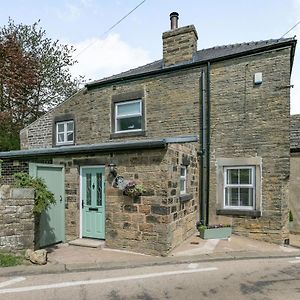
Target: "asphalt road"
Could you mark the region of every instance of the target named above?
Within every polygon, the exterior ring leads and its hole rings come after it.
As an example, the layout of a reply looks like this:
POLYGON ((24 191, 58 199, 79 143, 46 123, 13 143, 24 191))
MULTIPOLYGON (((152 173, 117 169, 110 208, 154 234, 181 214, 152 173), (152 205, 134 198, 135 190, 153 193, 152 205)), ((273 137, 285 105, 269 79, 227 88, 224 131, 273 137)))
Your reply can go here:
POLYGON ((33 299, 53 300, 66 299, 98 299, 122 300, 129 299, 143 299, 147 300, 158 299, 262 299, 282 299, 286 300, 291 299, 295 300, 300 299, 300 257, 293 258, 256 260, 243 260, 169 265, 106 271, 96 271, 28 276, 20 277, 0 277, 0 299, 10 300, 33 299))

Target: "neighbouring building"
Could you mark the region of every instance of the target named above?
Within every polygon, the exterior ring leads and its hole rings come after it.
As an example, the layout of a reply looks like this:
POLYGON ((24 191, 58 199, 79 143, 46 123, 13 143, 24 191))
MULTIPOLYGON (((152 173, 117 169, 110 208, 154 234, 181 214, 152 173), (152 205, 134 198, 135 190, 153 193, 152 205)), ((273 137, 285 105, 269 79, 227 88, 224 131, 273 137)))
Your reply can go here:
POLYGON ((291 232, 300 234, 300 114, 296 115, 291 115, 291 125, 290 138, 291 148, 290 169, 290 201, 289 205, 292 215, 291 232))
POLYGON ((280 244, 288 237, 288 211, 290 160, 289 126, 290 120, 290 79, 296 43, 294 38, 277 39, 229 45, 197 50, 198 35, 194 25, 178 27, 178 13, 171 13, 171 29, 162 35, 163 59, 123 73, 89 83, 80 91, 21 131, 20 135, 22 150, 0 153, 2 164, 2 183, 9 184, 15 171, 22 171, 45 178, 48 185, 55 193, 57 204, 48 211, 41 229, 44 237, 41 245, 84 237, 104 239, 109 247, 162 255, 166 254, 195 232, 195 224, 199 220, 205 223, 232 223, 234 233, 257 239, 280 244), (140 196, 134 197, 125 195, 121 188, 131 183, 129 179, 143 185, 146 191, 140 196))

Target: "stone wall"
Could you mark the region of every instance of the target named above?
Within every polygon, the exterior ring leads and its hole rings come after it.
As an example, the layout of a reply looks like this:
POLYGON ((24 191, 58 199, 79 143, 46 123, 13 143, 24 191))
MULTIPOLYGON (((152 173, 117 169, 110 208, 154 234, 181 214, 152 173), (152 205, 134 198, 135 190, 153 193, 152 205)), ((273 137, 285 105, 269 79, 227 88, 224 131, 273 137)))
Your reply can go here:
POLYGON ((15 182, 14 181, 13 175, 16 173, 22 172, 27 173, 29 172, 29 165, 28 161, 10 160, 2 160, 2 162, 0 162, 0 170, 1 168, 0 177, 0 184, 11 185, 15 182))
POLYGON ((163 33, 163 60, 165 66, 169 66, 184 62, 191 62, 197 50, 197 42, 198 38, 196 28, 192 25, 182 27, 168 31, 163 33))
POLYGON ((34 190, 29 188, 11 188, 6 185, 0 186, 0 250, 11 251, 16 251, 23 250, 28 248, 33 249, 34 247, 34 217, 32 211, 34 204, 34 190))
POLYGON ((281 244, 288 236, 288 192, 290 156, 289 131, 289 109, 290 49, 283 49, 279 51, 274 51, 245 58, 230 60, 212 65, 211 74, 211 133, 210 180, 210 217, 211 223, 231 222, 231 219, 216 215, 216 191, 217 187, 216 164, 218 158, 243 158, 260 157, 262 161, 261 195, 262 209, 262 216, 257 218, 249 217, 234 217, 232 220, 234 228, 234 233, 258 239, 281 244), (257 86, 253 85, 253 77, 256 72, 263 72, 263 83, 257 86))
POLYGON ((172 144, 166 149, 140 150, 124 152, 115 152, 91 156, 63 157, 54 159, 54 163, 65 164, 66 204, 65 218, 66 222, 66 235, 67 241, 79 237, 80 203, 80 166, 97 165, 107 165, 111 162, 116 163, 118 174, 127 180, 131 179, 144 185, 147 191, 144 195, 136 199, 124 195, 119 189, 112 187, 112 179, 106 166, 106 245, 113 248, 129 250, 144 253, 158 255, 164 255, 178 245, 195 231, 195 224, 197 220, 198 194, 198 175, 197 144, 172 144), (189 196, 185 201, 181 201, 179 191, 180 166, 183 161, 183 157, 188 157, 190 162, 187 170, 187 192, 189 196))
POLYGON ((81 91, 21 131, 21 145, 22 149, 42 148, 52 147, 53 131, 52 133, 54 117, 60 117, 66 115, 70 115, 74 116, 75 128, 75 144, 77 145, 142 139, 146 139, 184 135, 199 135, 199 85, 200 67, 192 69, 179 71, 144 79, 137 80, 133 82, 123 82, 117 83, 113 86, 104 86, 99 88, 86 91, 81 91), (142 91, 145 108, 145 132, 143 136, 135 136, 112 137, 111 110, 112 96, 119 95, 138 91, 142 91))

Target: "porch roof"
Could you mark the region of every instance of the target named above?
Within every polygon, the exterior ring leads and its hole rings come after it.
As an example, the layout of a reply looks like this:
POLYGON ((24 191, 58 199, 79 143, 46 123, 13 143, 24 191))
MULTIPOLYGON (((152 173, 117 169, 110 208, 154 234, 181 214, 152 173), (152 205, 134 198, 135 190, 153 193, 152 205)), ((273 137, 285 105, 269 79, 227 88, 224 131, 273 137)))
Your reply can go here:
POLYGON ((169 144, 173 143, 177 143, 198 142, 198 136, 180 136, 178 137, 174 137, 155 139, 149 139, 139 140, 120 142, 106 143, 94 144, 89 144, 69 146, 64 146, 52 148, 42 148, 23 150, 16 150, 12 151, 0 152, 0 159, 28 158, 44 156, 57 156, 69 154, 74 154, 99 152, 118 151, 131 150, 142 149, 165 148, 169 144))

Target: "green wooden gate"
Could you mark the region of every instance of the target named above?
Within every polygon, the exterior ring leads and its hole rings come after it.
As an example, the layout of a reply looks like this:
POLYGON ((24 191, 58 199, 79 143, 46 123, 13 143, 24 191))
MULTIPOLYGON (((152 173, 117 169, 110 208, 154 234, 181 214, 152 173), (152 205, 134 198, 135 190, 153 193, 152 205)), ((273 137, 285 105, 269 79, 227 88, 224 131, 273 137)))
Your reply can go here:
POLYGON ((105 192, 104 167, 82 167, 81 178, 82 215, 82 236, 87 237, 101 239, 105 239, 105 192))
POLYGON ((60 165, 34 164, 30 164, 29 169, 30 176, 43 178, 49 190, 54 194, 56 202, 55 204, 48 207, 41 215, 38 238, 37 245, 40 247, 44 247, 53 244, 65 241, 65 222, 64 211, 65 207, 64 174, 64 167, 60 165))

